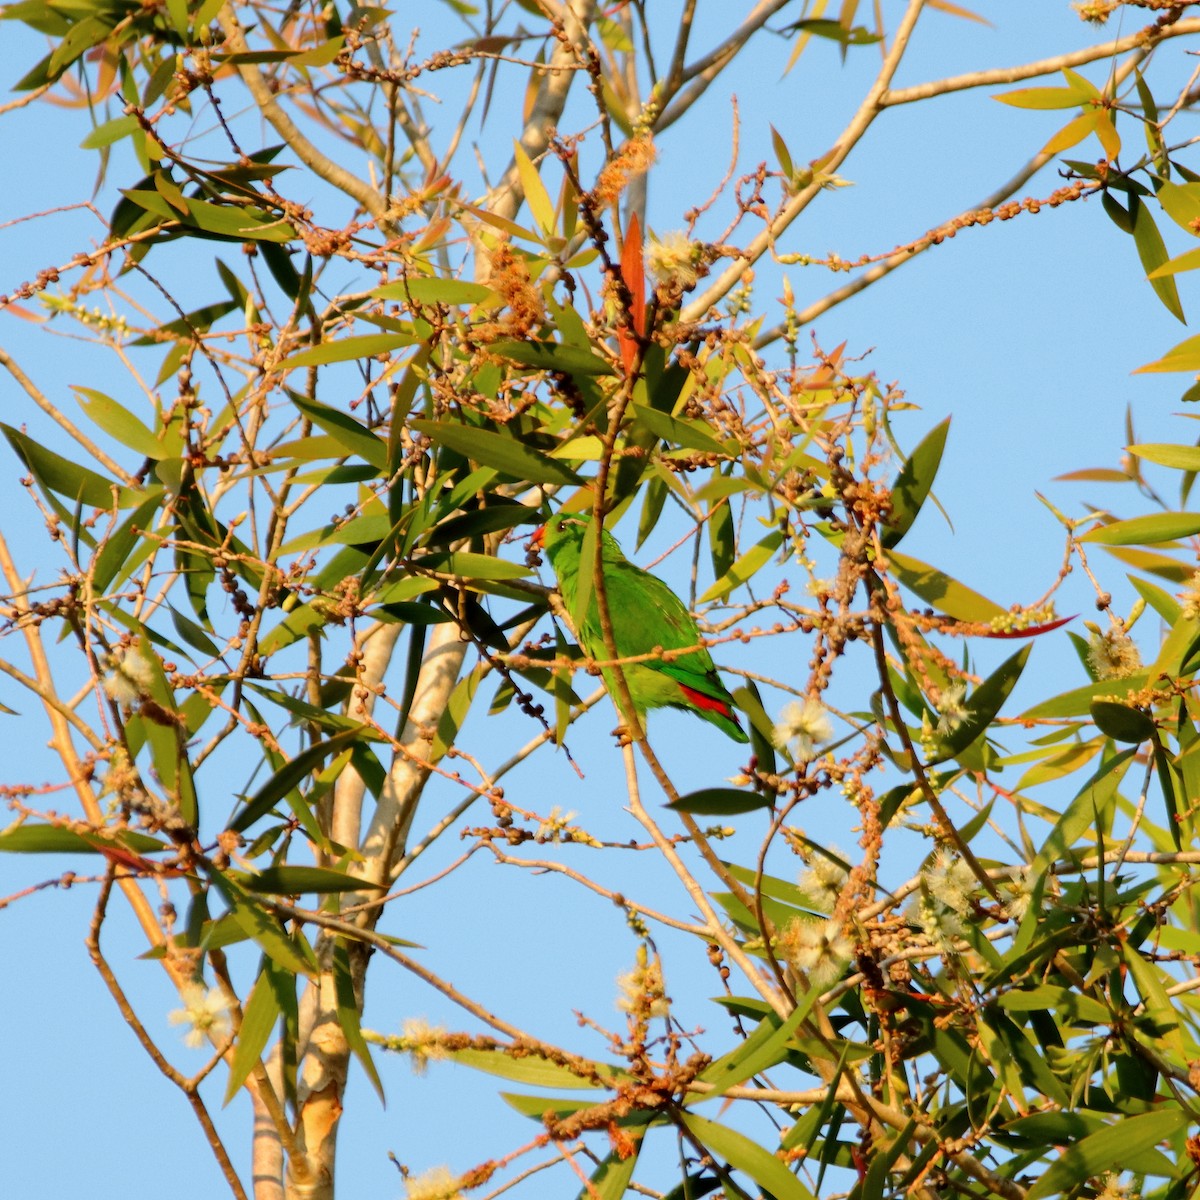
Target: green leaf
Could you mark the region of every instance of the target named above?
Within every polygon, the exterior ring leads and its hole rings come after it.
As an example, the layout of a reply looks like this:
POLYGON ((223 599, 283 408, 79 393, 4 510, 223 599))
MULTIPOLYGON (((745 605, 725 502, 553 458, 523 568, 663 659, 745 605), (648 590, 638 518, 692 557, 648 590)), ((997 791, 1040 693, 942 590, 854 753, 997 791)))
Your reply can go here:
POLYGON ((752 792, 730 788, 713 787, 694 791, 666 805, 669 809, 705 816, 730 816, 770 807, 773 802, 772 798, 759 792, 752 792))
POLYGON ((892 488, 892 512, 881 535, 881 542, 885 549, 893 548, 910 529, 930 490, 940 464, 950 425, 950 418, 946 418, 929 432, 905 462, 892 488))
POLYGON ((704 1147, 736 1169, 742 1171, 777 1200, 813 1200, 812 1193, 780 1160, 757 1143, 731 1128, 703 1118, 690 1111, 684 1111, 678 1116, 681 1122, 704 1147))
POLYGON ((1152 283, 1161 278, 1200 269, 1200 248, 1196 248, 1170 259, 1146 274, 1152 283))
POLYGON ((1154 196, 1172 221, 1194 237, 1200 234, 1200 184, 1188 183, 1180 185, 1165 181, 1158 188, 1154 196))
POLYGON ((62 826, 26 822, 0 833, 0 852, 19 853, 99 853, 106 845, 143 855, 163 851, 167 844, 146 835, 130 831, 123 831, 110 835, 86 835, 62 826))
POLYGON ((1179 620, 1183 608, 1176 599, 1165 591, 1150 582, 1128 574, 1126 577, 1141 597, 1166 624, 1172 626, 1179 620))
POLYGON ((1073 989, 1046 984, 1003 993, 996 1001, 1005 1010, 1016 1012, 1049 1011, 1068 1023, 1083 1023, 1105 1025, 1113 1021, 1114 1015, 1108 1006, 1073 989))
POLYGON ((195 226, 222 239, 241 242, 260 240, 287 242, 296 237, 296 230, 292 225, 277 215, 257 208, 247 208, 233 204, 213 204, 190 197, 185 197, 188 216, 195 226))
POLYGON ((1148 673, 1143 671, 1120 679, 1105 680, 1088 684, 1064 693, 1035 705, 1021 714, 1021 720, 1034 720, 1089 715, 1092 704, 1098 699, 1118 697, 1118 699, 1145 688, 1148 681, 1148 673))
POLYGON ((157 460, 172 456, 170 452, 153 432, 141 421, 116 401, 99 391, 72 384, 72 389, 79 395, 81 408, 94 423, 127 448, 145 457, 157 460))
POLYGON ((239 876, 239 881, 248 891, 276 895, 291 895, 309 892, 321 894, 366 890, 385 886, 340 871, 312 866, 273 866, 253 873, 239 876))
POLYGON ((888 552, 887 560, 896 579, 927 602, 948 616, 960 620, 977 623, 989 623, 1005 615, 1005 610, 991 601, 933 567, 892 550, 888 552))
POLYGON ((441 545, 481 536, 490 533, 507 531, 521 524, 540 524, 543 514, 535 507, 507 501, 503 496, 491 496, 487 506, 463 513, 438 523, 428 536, 426 541, 430 545, 441 545))
POLYGON ((314 977, 320 972, 315 955, 301 932, 297 931, 294 937, 290 937, 277 918, 252 897, 227 873, 213 872, 210 877, 212 884, 222 895, 237 922, 251 939, 282 968, 291 973, 314 977))
POLYGON ((340 732, 321 742, 311 745, 296 755, 275 772, 230 824, 229 828, 236 832, 243 832, 304 780, 315 769, 329 757, 352 745, 357 740, 370 732, 368 726, 357 726, 340 732))
POLYGON ((195 826, 198 819, 198 803, 187 747, 188 733, 175 719, 179 712, 174 690, 144 628, 139 639, 139 656, 148 669, 149 681, 146 690, 149 696, 163 711, 160 715, 145 709, 129 722, 134 729, 140 723, 161 787, 178 804, 180 816, 190 825, 195 826))
POLYGON ((347 1043, 366 1073, 381 1102, 386 1103, 383 1086, 367 1044, 361 1032, 360 1017, 349 960, 346 940, 340 937, 334 947, 333 966, 338 1022, 347 1043))
POLYGON ((532 483, 579 485, 583 481, 563 463, 537 451, 508 435, 463 424, 418 419, 410 422, 410 427, 455 452, 509 476, 532 483))
POLYGON ((1175 346, 1160 359, 1137 368, 1133 373, 1164 373, 1200 371, 1200 336, 1194 336, 1175 346))
POLYGON ((465 580, 505 580, 526 577, 532 573, 531 569, 517 563, 487 555, 461 551, 428 556, 434 569, 453 575, 465 580))
POLYGON ((1151 544, 1187 538, 1200 533, 1200 514, 1183 512, 1168 512, 1116 521, 1095 527, 1077 539, 1082 542, 1118 546, 1151 544))
POLYGON ((763 1019, 755 1030, 735 1049, 709 1065, 698 1077, 698 1081, 712 1086, 715 1091, 689 1095, 687 1103, 694 1104, 722 1095, 730 1089, 783 1062, 789 1050, 789 1043, 818 1000, 820 993, 818 989, 812 988, 800 996, 797 1006, 784 1022, 773 1014, 763 1019))
POLYGON ((783 534, 779 531, 773 531, 736 560, 728 572, 707 589, 699 599, 700 603, 721 599, 753 577, 772 557, 783 542, 783 534))
POLYGON ((786 180, 791 180, 794 175, 794 164, 789 150, 783 138, 772 124, 770 127, 772 143, 780 168, 786 180))
MULTIPOLYGON (((447 1055, 451 1060, 484 1072, 527 1085, 552 1088, 594 1089, 607 1085, 599 1083, 597 1077, 581 1075, 560 1064, 527 1052, 516 1056, 502 1049, 491 1050, 467 1048, 448 1050, 447 1055)), ((598 1076, 614 1084, 629 1077, 625 1071, 600 1063, 588 1064, 594 1068, 598 1076)))
POLYGON ((960 754, 989 728, 1020 677, 1032 648, 1028 643, 1003 663, 999 668, 974 690, 964 706, 966 713, 960 724, 937 742, 934 755, 928 760, 928 765, 934 765, 960 754))
POLYGON ((535 222, 543 234, 550 234, 555 228, 555 209, 544 184, 536 167, 520 143, 513 139, 514 159, 522 189, 531 214, 535 222))
POLYGON ((642 1140, 638 1137, 635 1152, 624 1156, 614 1150, 600 1162, 590 1178, 586 1187, 579 1193, 578 1200, 622 1200, 630 1194, 629 1187, 637 1162, 642 1140))
POLYGON ((490 344, 488 348, 490 353, 521 365, 570 374, 595 375, 614 375, 614 368, 610 363, 586 350, 562 343, 544 342, 532 342, 500 339, 490 344))
POLYGON ((80 466, 47 449, 22 432, 1 423, 0 428, 19 458, 42 487, 75 502, 81 502, 88 506, 108 510, 113 506, 114 486, 109 480, 88 468, 80 466))
POLYGON ((131 115, 118 117, 103 123, 93 129, 80 143, 81 149, 97 149, 108 146, 138 130, 140 126, 137 118, 131 115))
POLYGON ((1113 1170, 1120 1171, 1130 1157, 1153 1146, 1185 1128, 1189 1121, 1188 1113, 1179 1108, 1170 1108, 1124 1119, 1070 1146, 1025 1193, 1025 1200, 1037 1200, 1065 1192, 1094 1177, 1113 1170))
POLYGON ((1188 471, 1200 471, 1200 446, 1168 443, 1131 444, 1125 448, 1136 457, 1168 467, 1188 471))
POLYGON ((255 983, 249 999, 245 1005, 229 1071, 229 1077, 223 1104, 227 1105, 237 1093, 246 1079, 258 1064, 275 1025, 282 1011, 277 994, 265 965, 255 983))
POLYGON ((636 421, 643 425, 658 438, 709 454, 730 457, 731 451, 711 433, 708 427, 698 422, 683 420, 645 405, 635 403, 632 407, 636 421))
POLYGON ((1171 276, 1158 276, 1154 274, 1169 258, 1164 242, 1147 205, 1135 198, 1132 207, 1134 241, 1143 267, 1157 296, 1170 313, 1183 323, 1185 319, 1175 281, 1171 276))
POLYGON ((1080 97, 1073 89, 1064 88, 1036 87, 1021 89, 993 96, 994 100, 1016 107, 1038 110, 1051 110, 1078 107, 1080 103, 1080 97))
POLYGON ((491 299, 499 303, 499 297, 493 289, 483 284, 460 279, 420 276, 411 276, 405 280, 385 285, 372 290, 369 295, 376 298, 424 304, 443 304, 453 306, 477 305, 491 299))
POLYGON ((153 525, 155 515, 164 503, 165 495, 162 489, 156 489, 118 526, 103 539, 93 562, 91 585, 95 594, 103 594, 118 577, 122 578, 154 549, 155 543, 143 537, 144 532, 153 525), (143 553, 133 554, 140 544, 143 553))
POLYGON ((836 42, 843 46, 856 45, 867 45, 879 42, 881 37, 862 26, 850 26, 834 19, 813 17, 799 20, 788 26, 784 32, 819 37, 836 42))
POLYGON ((1052 864, 1061 860, 1069 860, 1077 841, 1099 822, 1103 822, 1114 802, 1117 789, 1136 751, 1128 748, 1102 764, 1082 787, 1055 824, 1039 850, 1029 871, 1030 878, 1041 880, 1052 864))
POLYGON ((351 454, 362 459, 380 472, 387 469, 387 446, 384 441, 348 414, 306 397, 293 391, 289 391, 289 397, 298 409, 351 454))
POLYGON ((329 611, 307 604, 300 604, 288 613, 284 620, 264 634, 259 641, 258 649, 263 658, 268 658, 312 633, 324 627, 329 621, 330 615, 329 611))
POLYGON ((1092 719, 1101 732, 1117 741, 1138 744, 1142 743, 1153 735, 1155 727, 1152 717, 1143 710, 1112 701, 1096 700, 1090 705, 1092 719))
POLYGON ((395 350, 412 346, 421 340, 415 331, 411 333, 391 333, 359 335, 328 342, 300 351, 286 359, 279 365, 279 369, 286 370, 354 360, 388 354, 395 350))

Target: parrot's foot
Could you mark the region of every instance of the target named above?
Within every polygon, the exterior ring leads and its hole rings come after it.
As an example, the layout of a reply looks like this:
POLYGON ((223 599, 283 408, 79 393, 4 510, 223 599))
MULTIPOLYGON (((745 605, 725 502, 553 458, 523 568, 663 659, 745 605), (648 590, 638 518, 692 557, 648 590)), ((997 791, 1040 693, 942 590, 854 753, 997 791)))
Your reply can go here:
POLYGON ((634 740, 631 733, 627 727, 623 725, 619 725, 612 731, 612 735, 616 738, 618 747, 624 747, 630 745, 634 740))

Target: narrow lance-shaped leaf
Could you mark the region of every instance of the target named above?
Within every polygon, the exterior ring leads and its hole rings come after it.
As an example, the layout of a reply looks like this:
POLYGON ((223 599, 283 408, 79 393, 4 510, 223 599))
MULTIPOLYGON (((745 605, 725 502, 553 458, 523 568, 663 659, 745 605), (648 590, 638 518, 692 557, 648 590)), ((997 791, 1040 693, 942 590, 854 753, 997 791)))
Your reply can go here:
POLYGON ((241 876, 240 881, 249 891, 266 894, 291 895, 309 892, 324 894, 364 890, 383 886, 343 872, 321 867, 280 865, 269 867, 259 871, 241 876))
POLYGON ((950 424, 950 418, 946 418, 929 432, 905 462, 892 488, 892 512, 881 534, 881 542, 886 550, 896 546, 911 527, 930 491, 942 457, 950 424))
POLYGON ((114 488, 109 480, 88 468, 78 465, 47 449, 22 432, 7 425, 0 425, 2 431, 15 452, 38 483, 44 488, 74 502, 80 501, 92 507, 107 509, 113 505, 114 488))
POLYGON ((1141 263, 1157 296, 1167 310, 1181 322, 1186 322, 1174 277, 1155 275, 1156 270, 1167 262, 1169 257, 1162 237, 1146 204, 1135 197, 1132 200, 1133 236, 1141 263))
POLYGON ((385 442, 348 414, 289 390, 289 397, 299 410, 347 450, 349 454, 361 458, 370 465, 381 471, 386 469, 388 460, 387 447, 385 442))
POLYGON ((689 1110, 680 1114, 680 1120, 697 1141, 716 1156, 725 1160, 734 1168, 744 1173, 777 1200, 813 1200, 812 1194, 796 1175, 792 1174, 777 1157, 748 1137, 728 1127, 701 1117, 689 1110))
POLYGON ((319 765, 331 755, 339 752, 364 735, 365 727, 356 727, 342 731, 323 741, 307 747, 278 769, 241 811, 230 824, 229 828, 236 832, 243 832, 297 786, 319 765))
POLYGON ((703 603, 723 598, 736 588, 746 582, 770 560, 783 541, 783 534, 779 531, 773 531, 737 559, 726 574, 707 589, 698 600, 703 603))
POLYGON ((410 427, 458 454, 510 476, 533 483, 578 485, 582 481, 567 465, 536 450, 508 435, 463 424, 416 419, 409 422, 410 427))
POLYGON ((242 888, 229 873, 213 872, 209 878, 229 906, 233 917, 251 939, 282 968, 294 974, 315 976, 319 969, 315 955, 301 931, 297 931, 294 937, 289 936, 274 914, 242 888))
POLYGON ((1181 512, 1168 512, 1116 521, 1094 527, 1078 539, 1082 542, 1120 546, 1153 544, 1190 537, 1200 533, 1200 514, 1181 512))
POLYGON ((963 707, 964 713, 959 723, 939 738, 935 752, 928 761, 929 765, 940 763, 961 753, 988 729, 1018 680, 1032 649, 1031 645, 1025 645, 1008 659, 971 694, 963 707))
POLYGON ((249 999, 245 1005, 230 1068, 228 1081, 223 1103, 227 1105, 240 1089, 245 1080, 258 1064, 281 1011, 276 993, 264 967, 255 983, 249 999))
POLYGON ((903 585, 948 616, 965 621, 987 623, 1004 616, 1006 610, 935 568, 893 550, 887 554, 891 572, 903 585))
POLYGON ((1085 1138, 1068 1148, 1025 1193, 1026 1200, 1036 1200, 1068 1192, 1078 1185, 1113 1170, 1119 1170, 1132 1155, 1149 1148, 1185 1128, 1190 1120, 1187 1112, 1181 1108, 1173 1107, 1117 1120, 1112 1126, 1085 1138))
POLYGON ((334 948, 333 963, 338 1022, 350 1048, 362 1066, 381 1102, 385 1102, 383 1085, 361 1030, 360 1019, 345 940, 340 938, 334 948))
POLYGON ((630 1194, 629 1187, 638 1159, 638 1152, 642 1144, 641 1137, 636 1139, 634 1152, 622 1155, 615 1150, 602 1160, 593 1173, 581 1195, 589 1200, 621 1200, 630 1194))
POLYGON ((519 142, 514 140, 514 158, 522 189, 531 214, 542 233, 548 235, 553 232, 555 225, 555 215, 554 206, 538 171, 529 156, 519 142))

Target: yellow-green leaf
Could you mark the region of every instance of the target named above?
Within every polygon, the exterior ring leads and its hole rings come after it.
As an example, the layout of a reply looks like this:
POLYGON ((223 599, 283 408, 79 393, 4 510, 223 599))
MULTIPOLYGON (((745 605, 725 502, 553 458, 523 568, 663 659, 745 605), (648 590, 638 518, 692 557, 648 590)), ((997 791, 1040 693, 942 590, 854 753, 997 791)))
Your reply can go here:
POLYGON ((990 622, 1005 615, 1005 609, 938 570, 920 561, 891 550, 887 556, 893 574, 898 581, 943 613, 956 619, 974 622, 990 622))
POLYGON ((1116 521, 1095 527, 1079 538, 1081 542, 1118 546, 1160 543, 1190 537, 1200 533, 1200 513, 1168 512, 1116 521))
POLYGON ((520 143, 514 139, 514 159, 523 191, 532 216, 543 233, 550 234, 555 226, 555 213, 553 204, 537 169, 520 143))
POLYGON ((729 571, 706 590, 704 594, 699 598, 699 602, 704 603, 722 598, 754 576, 772 557, 782 543, 784 537, 780 531, 773 531, 735 561, 729 571))
POLYGON ((997 95, 992 98, 1015 107, 1040 110, 1065 109, 1079 106, 1081 100, 1074 90, 1067 88, 1036 87, 1021 89, 997 95))

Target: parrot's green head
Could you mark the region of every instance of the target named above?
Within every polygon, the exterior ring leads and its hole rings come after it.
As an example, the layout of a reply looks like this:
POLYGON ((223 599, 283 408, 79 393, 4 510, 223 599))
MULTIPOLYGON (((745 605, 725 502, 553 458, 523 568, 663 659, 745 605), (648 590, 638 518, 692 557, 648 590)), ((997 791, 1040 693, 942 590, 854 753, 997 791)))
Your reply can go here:
MULTIPOLYGON (((545 550, 552 569, 560 576, 565 572, 573 573, 577 570, 585 538, 592 523, 591 514, 573 512, 556 514, 535 532, 531 539, 531 544, 545 550)), ((607 530, 602 530, 602 554, 610 561, 623 558, 617 542, 607 530)))

